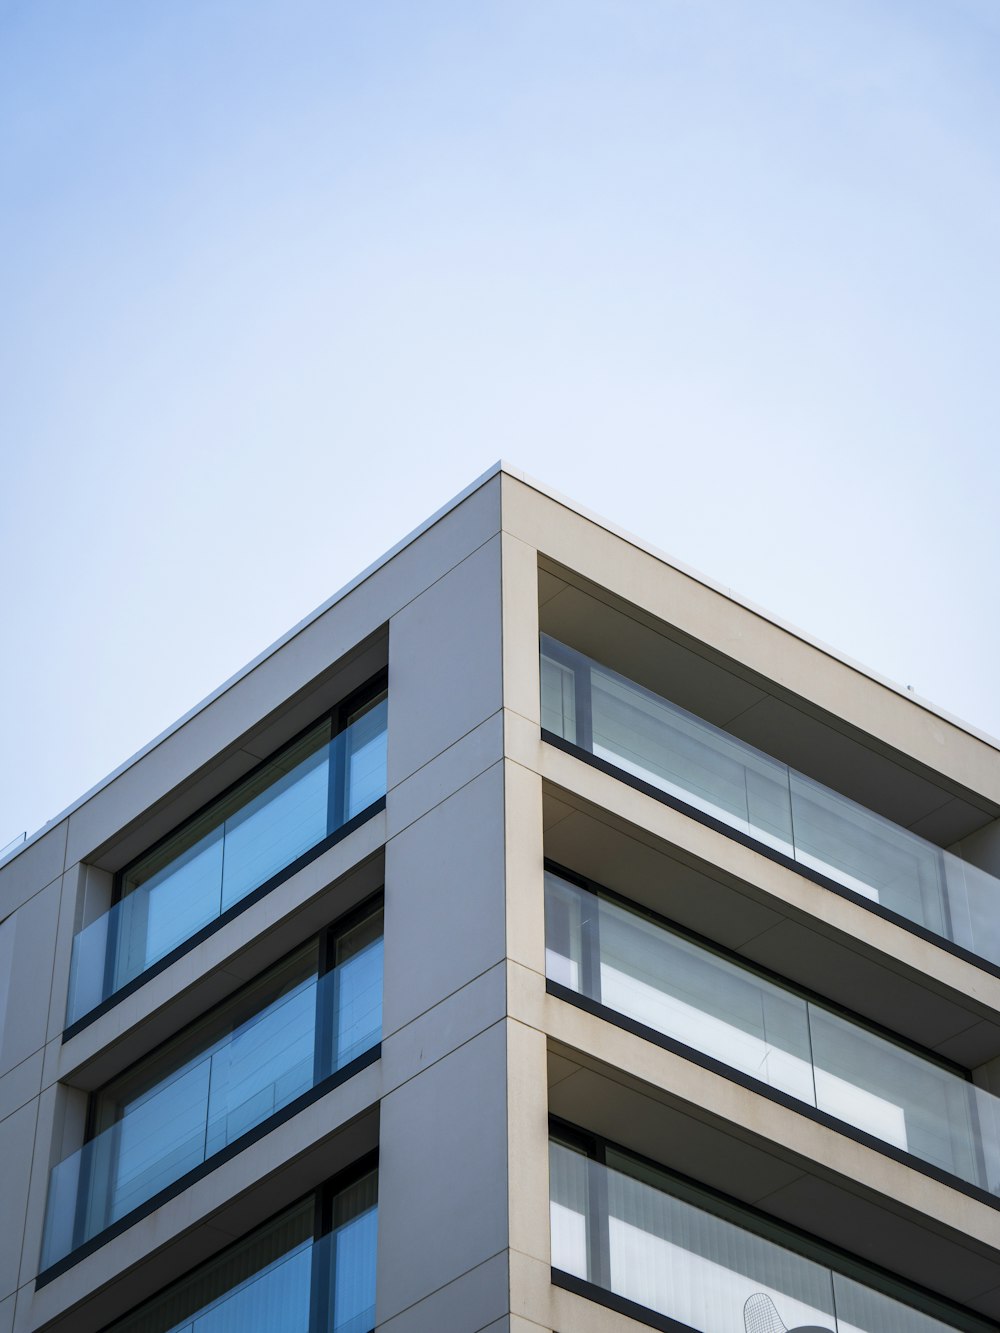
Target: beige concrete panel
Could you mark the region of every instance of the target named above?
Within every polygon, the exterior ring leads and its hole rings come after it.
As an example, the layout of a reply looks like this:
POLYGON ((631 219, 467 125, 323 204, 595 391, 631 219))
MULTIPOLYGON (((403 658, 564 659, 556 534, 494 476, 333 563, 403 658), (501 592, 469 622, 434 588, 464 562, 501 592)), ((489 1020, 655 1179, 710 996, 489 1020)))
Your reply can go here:
POLYGON ((542 741, 538 724, 531 721, 518 713, 510 711, 505 716, 505 753, 507 757, 538 773, 543 771, 546 753, 553 748, 542 741))
POLYGON ((505 533, 502 537, 503 639, 503 686, 504 708, 519 714, 537 726, 540 722, 538 591, 537 551, 505 533))
POLYGON ((811 1163, 823 1175, 832 1172, 855 1188, 854 1182, 863 1181, 865 1191, 895 1202, 903 1209, 919 1214, 924 1224, 966 1235, 974 1242, 1000 1251, 1000 1214, 997 1210, 769 1099, 724 1076, 716 1074, 542 992, 535 976, 520 969, 508 979, 508 1004, 511 1015, 532 1026, 540 1027, 552 1038, 656 1089, 672 1100, 678 1100, 731 1125, 734 1130, 768 1142, 776 1156, 791 1160, 797 1157, 803 1170, 811 1163))
POLYGON ((887 967, 904 968, 921 975, 928 986, 947 988, 985 1016, 1000 1013, 1000 979, 784 866, 556 748, 542 744, 541 748, 541 773, 551 783, 633 825, 727 876, 764 891, 779 905, 810 921, 819 932, 836 933, 856 941, 859 951, 880 952, 887 967))
POLYGON ((545 969, 544 858, 542 818, 542 785, 539 777, 519 764, 505 762, 506 940, 507 955, 540 972, 545 969))
POLYGON ((570 871, 574 871, 731 949, 738 950, 785 920, 781 913, 748 893, 741 893, 736 885, 724 884, 709 871, 668 855, 665 848, 633 827, 621 829, 594 809, 572 811, 558 802, 568 813, 546 832, 545 855, 570 871))
MULTIPOLYGON (((381 1093, 381 1069, 378 1061, 279 1126, 86 1257, 36 1292, 22 1322, 18 1310, 18 1330, 38 1329, 64 1311, 71 1310, 141 1264, 147 1266, 141 1295, 133 1295, 133 1302, 153 1293, 179 1273, 165 1272, 157 1257, 184 1233, 212 1219, 214 1227, 230 1236, 242 1234, 326 1179, 338 1165, 337 1154, 341 1131, 348 1133, 364 1112, 377 1104, 381 1093)), ((85 1322, 74 1318, 67 1327, 83 1333, 85 1322)), ((34 1266, 26 1265, 22 1281, 34 1276, 34 1266)))
POLYGON ((390 668, 388 778, 390 790, 497 711, 502 706, 500 540, 498 535, 447 573, 401 609, 390 621, 390 668))
POLYGON ((487 1260, 386 1321, 377 1323, 379 1333, 472 1333, 486 1333, 487 1329, 506 1327, 506 1312, 508 1308, 508 1268, 507 1255, 504 1251, 487 1260))
POLYGON ((2 1206, 0 1210, 0 1299, 16 1291, 22 1254, 37 1116, 37 1103, 30 1102, 0 1122, 0 1161, 3 1172, 2 1206))
MULTIPOLYGON (((506 1024, 501 1021, 382 1099, 380 1136, 377 1316, 383 1324, 507 1248, 506 1024)), ((507 1309, 506 1301, 488 1316, 493 1319, 507 1309)))
POLYGON ((46 1024, 49 989, 52 983, 56 936, 60 898, 60 878, 56 880, 20 906, 14 916, 14 934, 11 969, 7 983, 6 1018, 3 1027, 3 1042, 0 1054, 0 1076, 45 1046, 46 1024))
POLYGON ((1000 802, 1000 759, 996 748, 819 648, 614 533, 507 475, 503 478, 503 529, 553 560, 758 673, 992 801, 1000 802))
POLYGON ((0 867, 0 922, 60 876, 64 871, 67 833, 65 822, 54 827, 0 867))
POLYGON ((494 764, 503 756, 503 714, 498 710, 473 730, 462 737, 390 791, 387 800, 386 820, 387 838, 392 838, 494 764))
POLYGON ((649 1325, 635 1321, 614 1312, 595 1302, 583 1298, 552 1285, 550 1265, 535 1258, 512 1251, 510 1259, 511 1310, 513 1319, 522 1320, 532 1330, 538 1327, 555 1330, 559 1333, 648 1333, 649 1325))
POLYGON ((0 1077, 0 1122, 37 1096, 41 1089, 45 1051, 39 1050, 0 1077))
POLYGON ((499 762, 388 842, 386 850, 385 966, 383 1032, 387 1037, 504 958, 504 874, 503 765, 499 762))
POLYGON ((385 813, 380 812, 118 1003, 61 1045, 58 1077, 92 1089, 107 1080, 347 911, 382 885, 382 866, 379 854, 385 838, 385 813))
POLYGON ((431 583, 439 579, 499 531, 499 477, 492 478, 319 615, 296 630, 291 637, 88 800, 69 816, 69 862, 88 859, 92 852, 175 788, 178 774, 195 773, 234 745, 240 737, 361 643, 431 583))
POLYGON ((507 1024, 507 1093, 509 1188, 508 1208, 510 1247, 548 1264, 550 1252, 549 1219, 548 1152, 547 1045, 544 1033, 516 1022, 507 1024))
POLYGON ((1000 820, 996 820, 953 845, 950 850, 965 860, 993 875, 1000 877, 1000 820))
POLYGON ((506 1007, 506 966, 501 961, 382 1041, 383 1086, 386 1093, 402 1085, 504 1018, 506 1007))
POLYGON ((992 1290, 1000 1279, 1000 1261, 950 1237, 931 1235, 923 1219, 903 1219, 895 1208, 876 1209, 866 1217, 861 1237, 853 1199, 827 1181, 808 1174, 769 1195, 761 1206, 776 1218, 793 1220, 800 1227, 803 1217, 821 1217, 825 1238, 849 1251, 857 1252, 860 1244, 870 1245, 877 1236, 879 1263, 904 1280, 928 1287, 973 1309, 995 1316, 998 1310, 983 1304, 982 1292, 992 1290))

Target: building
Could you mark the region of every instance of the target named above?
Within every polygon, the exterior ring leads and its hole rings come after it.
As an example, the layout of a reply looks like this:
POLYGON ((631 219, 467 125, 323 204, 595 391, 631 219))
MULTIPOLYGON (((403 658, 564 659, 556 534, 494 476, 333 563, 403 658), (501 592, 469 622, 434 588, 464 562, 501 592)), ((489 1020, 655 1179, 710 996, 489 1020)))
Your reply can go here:
POLYGON ((995 743, 734 598, 500 464, 0 866, 0 1199, 0 1333, 207 1333, 605 1331, 694 1328, 710 1333, 831 1329, 897 1333, 993 1329, 1000 1315, 1000 758, 995 743))

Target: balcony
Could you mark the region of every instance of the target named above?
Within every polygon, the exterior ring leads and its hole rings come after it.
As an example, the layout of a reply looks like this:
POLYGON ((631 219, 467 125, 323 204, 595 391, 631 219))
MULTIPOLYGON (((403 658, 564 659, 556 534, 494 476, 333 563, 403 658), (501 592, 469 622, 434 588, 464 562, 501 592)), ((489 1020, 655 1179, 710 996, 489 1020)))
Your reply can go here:
POLYGON ((329 1187, 289 1209, 107 1329, 106 1333, 279 1333, 306 1333, 321 1327, 335 1333, 367 1333, 374 1327, 377 1221, 377 1172, 371 1169, 347 1185, 329 1187), (324 1212, 331 1214, 330 1229, 316 1236, 316 1218, 324 1212))
POLYGON ((569 749, 720 830, 735 835, 777 859, 804 871, 812 878, 991 965, 1000 968, 1000 882, 993 875, 779 761, 672 702, 543 633, 541 641, 542 728, 545 739, 569 749))
POLYGON ((387 696, 381 682, 303 734, 117 876, 118 902, 74 936, 66 1019, 69 1029, 156 968, 161 967, 379 809, 386 793, 387 696))
POLYGON ((994 1196, 1000 1195, 1000 1099, 973 1084, 954 1067, 795 990, 736 958, 593 886, 587 888, 550 868, 546 874, 546 971, 551 992, 659 1041, 780 1099, 815 1113, 896 1155, 901 1153, 936 1172, 994 1196))
POLYGON ((89 1116, 96 1132, 83 1146, 51 1171, 41 1265, 45 1273, 93 1242, 98 1244, 142 1213, 155 1199, 164 1199, 274 1123, 368 1063, 376 1056, 381 1034, 382 990, 382 910, 368 908, 278 965, 199 1022, 94 1095, 89 1116))
POLYGON ((947 1329, 981 1333, 992 1326, 826 1247, 604 1141, 555 1125, 550 1146, 550 1205, 553 1282, 662 1330, 700 1330, 706 1333, 942 1333, 947 1329))

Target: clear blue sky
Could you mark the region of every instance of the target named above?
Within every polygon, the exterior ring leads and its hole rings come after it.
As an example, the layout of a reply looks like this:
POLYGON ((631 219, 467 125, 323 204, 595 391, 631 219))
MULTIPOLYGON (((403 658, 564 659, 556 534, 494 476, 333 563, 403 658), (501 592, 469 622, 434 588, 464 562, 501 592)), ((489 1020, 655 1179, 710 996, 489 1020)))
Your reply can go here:
POLYGON ((1000 429, 1000 9, 994 0, 355 0, 84 0, 0 0, 0 547, 4 649, 0 659, 0 842, 43 823, 228 676, 500 456, 949 710, 998 735, 1000 429))

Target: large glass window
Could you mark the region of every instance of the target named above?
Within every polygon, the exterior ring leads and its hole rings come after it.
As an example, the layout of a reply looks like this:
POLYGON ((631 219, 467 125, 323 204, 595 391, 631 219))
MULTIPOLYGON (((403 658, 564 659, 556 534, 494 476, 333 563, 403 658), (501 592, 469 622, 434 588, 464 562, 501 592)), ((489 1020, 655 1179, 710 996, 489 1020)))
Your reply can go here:
POLYGON ((90 1111, 91 1133, 83 1148, 54 1168, 50 1184, 42 1265, 44 1270, 93 1239, 317 1089, 352 1073, 375 1052, 381 1037, 382 977, 382 909, 373 905, 277 965, 203 1019, 93 1095, 90 1111))
POLYGON ((377 1171, 363 1167, 347 1180, 337 1180, 317 1195, 309 1196, 106 1329, 104 1333, 316 1333, 370 1333, 374 1326, 377 1213, 377 1171))
POLYGON ((387 696, 383 679, 365 687, 117 876, 115 906, 75 936, 66 1022, 72 1024, 245 903, 249 896, 262 890, 376 808, 386 793, 387 696))
MULTIPOLYGON (((550 1143, 551 1254, 554 1276, 566 1285, 586 1284, 703 1333, 941 1333, 947 1330, 986 1333, 987 1323, 905 1286, 785 1228, 601 1140, 558 1127, 550 1143)), ((629 1311, 642 1319, 642 1309, 629 1311)))
POLYGON ((587 887, 550 867, 546 873, 546 972, 551 983, 601 1006, 613 1022, 617 1014, 702 1054, 886 1144, 991 1193, 1000 1194, 1000 1099, 974 1085, 957 1070, 799 992, 593 885, 587 887))
POLYGON ((865 900, 877 904, 976 955, 1000 965, 1000 880, 801 774, 662 697, 544 634, 541 640, 541 722, 543 731, 716 823, 735 830, 865 900))

